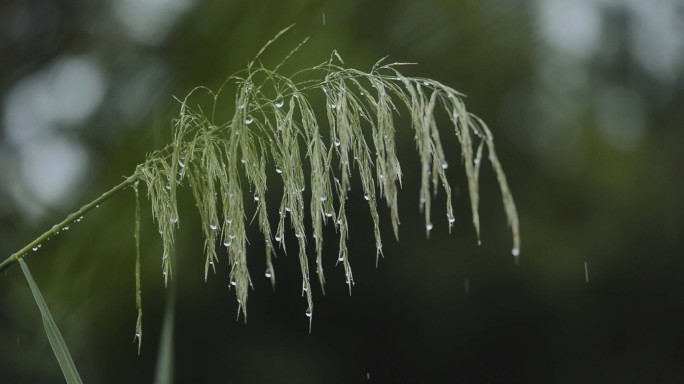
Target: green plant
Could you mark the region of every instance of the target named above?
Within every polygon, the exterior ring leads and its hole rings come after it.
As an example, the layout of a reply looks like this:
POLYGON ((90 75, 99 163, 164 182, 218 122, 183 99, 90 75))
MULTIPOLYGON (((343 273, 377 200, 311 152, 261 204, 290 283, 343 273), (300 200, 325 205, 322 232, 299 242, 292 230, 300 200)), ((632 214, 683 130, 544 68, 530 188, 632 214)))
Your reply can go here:
POLYGON ((302 44, 271 70, 256 61, 266 48, 277 39, 284 30, 262 48, 246 69, 230 77, 217 92, 199 86, 180 102, 180 114, 173 122, 172 141, 165 147, 151 153, 123 182, 74 213, 0 264, 0 272, 20 260, 32 249, 120 191, 132 186, 136 194, 136 301, 138 309, 136 335, 139 345, 142 339, 142 314, 140 284, 139 214, 138 187, 144 183, 163 245, 161 261, 165 281, 172 277, 174 234, 180 223, 177 205, 177 190, 186 185, 192 192, 199 214, 204 237, 205 279, 218 261, 216 243, 225 246, 230 268, 230 284, 235 287, 240 312, 246 317, 246 306, 251 280, 246 261, 247 247, 246 225, 250 219, 248 206, 253 200, 255 218, 265 241, 267 268, 265 273, 275 285, 275 273, 271 260, 275 247, 285 248, 288 224, 297 240, 303 292, 308 303, 307 316, 313 317, 313 304, 307 255, 307 233, 311 232, 316 254, 316 272, 322 288, 326 282, 322 266, 323 248, 323 226, 332 223, 339 235, 338 262, 343 264, 350 291, 353 279, 347 248, 348 225, 345 207, 355 168, 374 224, 376 259, 383 253, 379 227, 378 200, 384 198, 389 208, 394 233, 397 238, 399 224, 397 200, 402 174, 395 143, 395 115, 405 111, 410 116, 421 163, 420 207, 424 215, 427 236, 432 228, 431 199, 441 185, 446 194, 446 221, 450 229, 454 221, 450 188, 446 174, 447 165, 435 115, 441 110, 451 121, 460 147, 467 180, 474 226, 479 237, 479 171, 486 147, 502 194, 504 206, 513 235, 513 255, 517 257, 520 249, 519 226, 515 205, 494 148, 493 136, 483 121, 466 111, 460 92, 431 79, 404 76, 397 68, 404 64, 375 64, 368 73, 348 68, 335 50, 328 61, 288 76, 279 73, 280 67, 302 44), (267 178, 274 171, 282 179, 283 191, 279 208, 279 221, 274 230, 268 219, 266 202, 267 178), (229 85, 236 87, 232 117, 225 122, 216 122, 220 96, 229 85), (195 92, 206 92, 214 101, 208 110, 189 104, 195 92), (317 96, 323 100, 328 130, 313 105, 317 96), (311 226, 308 231, 305 224, 307 204, 311 226))

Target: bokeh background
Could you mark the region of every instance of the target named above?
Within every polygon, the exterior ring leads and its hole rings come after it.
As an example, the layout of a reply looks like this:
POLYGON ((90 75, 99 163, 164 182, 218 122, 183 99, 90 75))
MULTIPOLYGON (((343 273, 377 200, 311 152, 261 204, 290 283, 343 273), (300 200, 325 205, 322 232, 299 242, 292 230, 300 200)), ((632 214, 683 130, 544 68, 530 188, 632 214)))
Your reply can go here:
MULTIPOLYGON (((289 69, 322 63, 335 48, 350 66, 367 70, 379 59, 419 63, 406 69, 410 74, 434 78, 466 94, 468 108, 490 124, 520 213, 523 245, 519 267, 513 264, 510 235, 492 170, 483 168, 481 205, 483 246, 476 246, 462 168, 454 166, 447 171, 457 195, 455 232, 449 236, 446 223, 437 222, 428 241, 418 206, 419 165, 408 121, 397 119, 404 179, 400 203, 402 223, 399 243, 392 239, 387 211, 381 209, 386 256, 376 269, 369 214, 360 194, 347 204, 351 222, 350 249, 356 284, 350 297, 341 268, 335 268, 334 232, 328 228, 326 296, 315 284, 315 316, 310 334, 296 257, 282 254, 276 259, 277 290, 265 280, 263 247, 252 246, 249 261, 255 286, 248 305, 249 321, 236 321, 237 306, 225 263, 204 283, 201 235, 196 213, 186 194, 181 209, 182 228, 177 232, 177 287, 174 374, 178 383, 351 383, 376 382, 495 383, 684 383, 684 251, 682 231, 684 184, 684 2, 677 0, 438 0, 316 1, 116 0, 95 2, 54 0, 3 0, 0 4, 0 256, 7 257, 74 210, 122 180, 147 153, 167 143, 179 98, 199 84, 216 89, 228 75, 243 68, 265 42, 286 26, 297 23, 264 57, 276 62, 307 35, 311 39, 291 61, 289 69)), ((85 383, 148 383, 153 381, 166 294, 160 269, 161 246, 145 199, 142 203, 144 341, 139 357, 133 339, 136 314, 134 296, 134 192, 125 190, 26 258, 63 333, 85 383)), ((16 266, 0 275, 0 383, 63 382, 25 278, 16 266)), ((445 126, 443 138, 451 165, 460 163, 456 140, 445 126)), ((442 217, 440 194, 432 215, 442 217)))

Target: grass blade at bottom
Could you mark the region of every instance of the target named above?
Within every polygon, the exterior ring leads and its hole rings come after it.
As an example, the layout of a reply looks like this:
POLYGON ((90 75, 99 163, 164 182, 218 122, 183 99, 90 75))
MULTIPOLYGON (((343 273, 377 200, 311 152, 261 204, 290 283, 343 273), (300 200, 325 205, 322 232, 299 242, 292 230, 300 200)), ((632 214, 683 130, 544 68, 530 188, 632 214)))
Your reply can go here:
POLYGON ((44 327, 50 344, 57 359, 65 379, 68 384, 83 384, 65 342, 50 312, 44 299, 25 262, 21 258, 19 262, 22 270, 28 282, 37 305, 41 313, 44 327))

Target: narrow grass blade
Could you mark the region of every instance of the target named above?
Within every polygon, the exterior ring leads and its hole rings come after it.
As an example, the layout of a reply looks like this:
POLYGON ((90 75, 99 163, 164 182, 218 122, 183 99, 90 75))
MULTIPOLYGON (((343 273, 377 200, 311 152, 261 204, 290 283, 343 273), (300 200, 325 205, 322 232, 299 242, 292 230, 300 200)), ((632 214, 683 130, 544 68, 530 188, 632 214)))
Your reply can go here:
POLYGON ((155 378, 154 384, 172 384, 174 381, 173 366, 174 368, 174 344, 173 340, 174 328, 175 304, 175 282, 172 282, 171 286, 168 290, 166 307, 163 321, 161 337, 157 359, 155 378))
POLYGON ((22 270, 28 282, 37 305, 41 313, 44 327, 50 344, 57 359, 65 379, 68 384, 77 383, 82 383, 81 379, 63 338, 56 324, 53 319, 45 301, 25 262, 21 258, 19 262, 22 270))

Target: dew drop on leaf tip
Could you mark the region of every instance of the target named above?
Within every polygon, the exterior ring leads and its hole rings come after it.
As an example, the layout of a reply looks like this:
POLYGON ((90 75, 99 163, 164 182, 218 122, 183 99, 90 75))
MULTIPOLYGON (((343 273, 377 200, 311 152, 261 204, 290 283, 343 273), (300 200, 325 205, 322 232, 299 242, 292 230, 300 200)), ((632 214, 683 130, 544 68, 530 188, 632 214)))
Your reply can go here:
POLYGON ((516 257, 520 255, 520 249, 516 247, 514 247, 513 249, 512 247, 511 254, 516 257))
POLYGON ((305 313, 305 314, 307 317, 311 317, 312 316, 312 312, 311 309, 307 309, 305 313))

